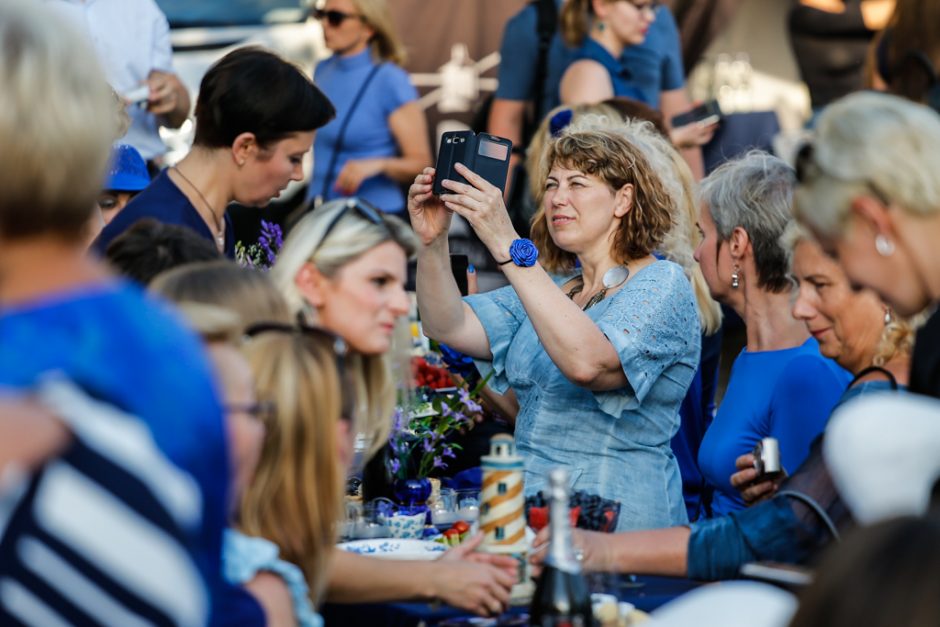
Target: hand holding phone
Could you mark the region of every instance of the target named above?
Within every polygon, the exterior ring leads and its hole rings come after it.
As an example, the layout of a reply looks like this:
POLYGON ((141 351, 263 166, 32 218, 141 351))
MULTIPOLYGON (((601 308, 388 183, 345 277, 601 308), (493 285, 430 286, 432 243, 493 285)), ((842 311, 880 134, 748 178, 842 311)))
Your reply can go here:
POLYGON ((511 140, 485 133, 475 134, 472 130, 445 132, 442 136, 436 167, 436 173, 433 186, 433 193, 438 196, 448 191, 442 187, 441 182, 446 179, 466 183, 466 179, 455 170, 456 163, 460 163, 504 192, 508 173, 512 144, 511 140))
POLYGON ((716 123, 720 121, 722 114, 719 104, 717 100, 712 100, 695 107, 687 112, 676 116, 672 118, 671 123, 673 128, 679 128, 694 123, 698 123, 702 126, 708 126, 716 123))

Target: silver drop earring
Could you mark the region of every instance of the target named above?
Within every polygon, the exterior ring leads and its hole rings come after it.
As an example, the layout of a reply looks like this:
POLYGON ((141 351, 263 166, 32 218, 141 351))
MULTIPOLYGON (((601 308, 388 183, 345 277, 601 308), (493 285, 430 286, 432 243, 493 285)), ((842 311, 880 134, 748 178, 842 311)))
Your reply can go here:
POLYGON ((891 309, 887 307, 885 307, 884 312, 884 325, 887 326, 891 323, 893 319, 891 311, 891 309))
POLYGON ((731 288, 735 289, 739 288, 740 284, 738 268, 736 266, 732 272, 731 279, 731 288))
POLYGON ((875 238, 875 247, 877 252, 884 257, 889 257, 895 252, 895 246, 892 241, 882 234, 878 234, 875 238))

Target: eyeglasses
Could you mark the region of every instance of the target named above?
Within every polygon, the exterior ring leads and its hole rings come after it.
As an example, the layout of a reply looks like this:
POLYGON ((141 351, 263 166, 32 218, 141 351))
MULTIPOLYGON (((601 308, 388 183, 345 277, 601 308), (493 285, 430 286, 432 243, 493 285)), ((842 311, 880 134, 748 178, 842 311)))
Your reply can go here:
POLYGON ((794 164, 797 183, 806 185, 816 178, 819 173, 843 183, 859 183, 867 187, 880 202, 886 206, 890 205, 891 201, 874 182, 863 178, 849 178, 835 173, 823 167, 815 157, 815 149, 812 141, 806 141, 798 150, 794 164))
POLYGON ((252 325, 245 330, 244 335, 252 339, 264 333, 277 333, 289 335, 299 335, 324 341, 331 345, 335 358, 337 373, 342 383, 342 400, 341 417, 346 420, 352 421, 355 413, 354 394, 346 392, 349 387, 346 374, 345 359, 348 353, 348 348, 344 340, 339 336, 325 329, 309 325, 299 321, 295 325, 277 322, 262 322, 252 325))
POLYGON ((652 14, 655 14, 657 10, 658 10, 662 3, 660 0, 652 0, 648 2, 644 3, 640 1, 636 0, 625 0, 632 5, 639 11, 647 11, 652 14))
POLYGON ((331 27, 338 27, 347 19, 351 18, 362 19, 362 15, 347 13, 336 10, 331 10, 315 9, 313 12, 313 16, 319 21, 326 21, 331 27))
POLYGON ((270 424, 276 414, 276 404, 272 401, 260 401, 250 405, 228 404, 223 406, 224 411, 230 414, 237 413, 246 414, 264 424, 270 424))

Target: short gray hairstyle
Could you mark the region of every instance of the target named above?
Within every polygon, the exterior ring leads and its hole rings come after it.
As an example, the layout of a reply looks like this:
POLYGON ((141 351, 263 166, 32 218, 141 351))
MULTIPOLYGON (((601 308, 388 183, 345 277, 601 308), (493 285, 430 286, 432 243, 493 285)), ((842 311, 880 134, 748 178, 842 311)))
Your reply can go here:
POLYGON ((782 292, 790 289, 788 254, 781 244, 781 236, 792 218, 791 208, 795 179, 794 170, 781 159, 762 151, 751 151, 742 157, 723 164, 702 181, 699 193, 700 200, 708 206, 721 241, 727 241, 736 227, 741 227, 748 235, 752 244, 759 286, 773 292, 782 292))
POLYGON ((89 42, 44 4, 29 0, 3 0, 0 4, 0 89, 3 101, 0 111, 0 145, 3 151, 3 165, 0 169, 0 238, 7 240, 52 234, 76 242, 86 235, 86 227, 93 214, 95 198, 101 189, 114 130, 113 99, 89 42))
POLYGON ((853 198, 863 194, 881 196, 880 200, 894 203, 907 212, 919 215, 930 215, 940 210, 940 117, 931 109, 896 96, 871 92, 860 92, 843 98, 826 108, 818 119, 812 149, 800 162, 804 174, 795 196, 795 216, 815 232, 826 237, 838 237, 845 225, 853 198))

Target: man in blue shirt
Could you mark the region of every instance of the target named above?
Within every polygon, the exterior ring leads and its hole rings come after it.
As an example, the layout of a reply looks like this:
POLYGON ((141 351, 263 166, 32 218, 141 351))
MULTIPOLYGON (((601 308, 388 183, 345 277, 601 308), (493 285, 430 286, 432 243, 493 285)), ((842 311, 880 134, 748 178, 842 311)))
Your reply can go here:
MULTIPOLYGON (((493 101, 488 124, 489 132, 512 140, 515 145, 523 148, 523 128, 529 103, 538 99, 539 108, 535 115, 540 117, 559 104, 558 89, 561 78, 573 58, 573 51, 566 47, 557 33, 553 36, 547 57, 547 73, 541 94, 536 99, 536 72, 538 61, 538 3, 530 3, 507 22, 502 40, 498 87, 493 101)), ((685 89, 679 32, 674 19, 667 7, 660 7, 643 44, 626 48, 621 58, 624 67, 630 74, 633 82, 645 96, 647 101, 658 106, 668 124, 673 117, 690 109, 691 103, 685 89)), ((700 148, 683 149, 683 154, 698 179, 704 174, 700 148)), ((511 166, 515 166, 520 155, 515 154, 511 166)), ((563 0, 556 0, 556 7, 560 8, 563 0)))

